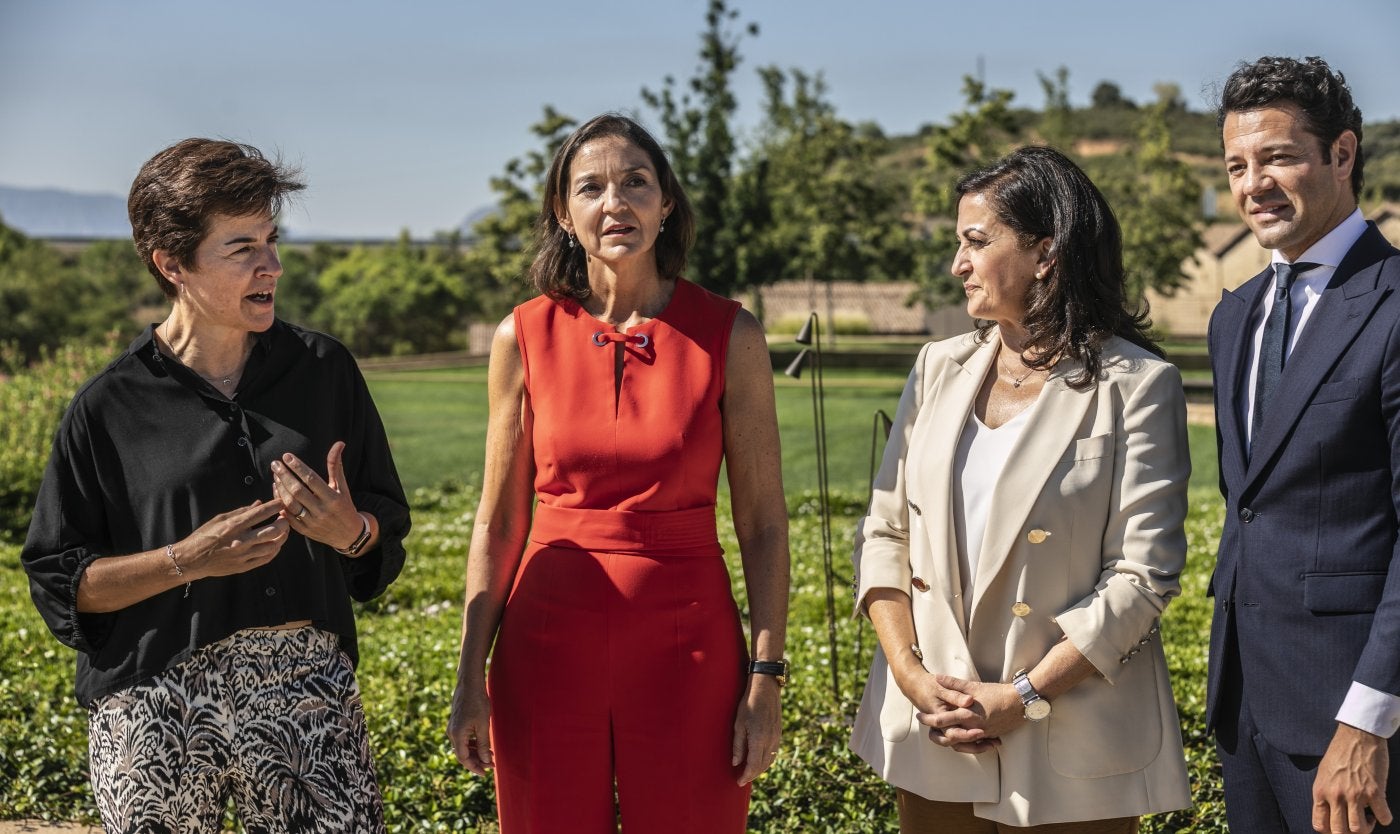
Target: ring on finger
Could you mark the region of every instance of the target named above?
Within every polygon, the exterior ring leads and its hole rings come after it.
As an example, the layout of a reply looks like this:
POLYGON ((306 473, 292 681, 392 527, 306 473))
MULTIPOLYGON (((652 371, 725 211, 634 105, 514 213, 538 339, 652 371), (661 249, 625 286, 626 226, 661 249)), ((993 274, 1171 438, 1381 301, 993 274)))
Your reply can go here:
POLYGON ((303 520, 307 514, 307 507, 303 504, 298 511, 293 514, 293 518, 298 521, 303 520))

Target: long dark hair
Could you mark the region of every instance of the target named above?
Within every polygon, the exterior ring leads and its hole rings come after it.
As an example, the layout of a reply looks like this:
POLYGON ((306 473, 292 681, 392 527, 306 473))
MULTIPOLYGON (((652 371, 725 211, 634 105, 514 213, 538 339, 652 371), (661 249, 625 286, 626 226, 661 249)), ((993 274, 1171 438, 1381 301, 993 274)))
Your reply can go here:
POLYGON ((642 126, 632 119, 616 113, 606 113, 592 119, 574 131, 561 145, 554 157, 546 178, 541 208, 535 224, 535 255, 529 271, 531 280, 540 292, 552 298, 586 298, 590 293, 587 272, 587 257, 581 247, 570 247, 568 235, 558 223, 557 206, 566 199, 570 166, 577 152, 591 140, 610 137, 621 137, 647 153, 656 172, 663 197, 672 203, 672 209, 665 221, 665 230, 656 240, 654 249, 659 273, 663 278, 679 277, 684 270, 688 253, 696 238, 693 210, 662 148, 642 126))
MULTIPOLYGON (((966 175, 955 188, 960 197, 975 194, 985 197, 998 219, 1015 233, 1022 247, 1048 237, 1050 266, 1044 278, 1030 283, 1022 325, 1027 334, 1028 366, 1044 370, 1065 356, 1081 361, 1083 369, 1066 381, 1080 391, 1094 385, 1102 370, 1102 344, 1115 334, 1160 356, 1165 355, 1148 334, 1150 323, 1145 309, 1133 311, 1127 307, 1120 226, 1105 198, 1078 166, 1060 152, 1048 147, 1023 147, 1009 154, 989 167, 966 175)), ((986 339, 991 323, 982 326, 980 337, 986 339)))

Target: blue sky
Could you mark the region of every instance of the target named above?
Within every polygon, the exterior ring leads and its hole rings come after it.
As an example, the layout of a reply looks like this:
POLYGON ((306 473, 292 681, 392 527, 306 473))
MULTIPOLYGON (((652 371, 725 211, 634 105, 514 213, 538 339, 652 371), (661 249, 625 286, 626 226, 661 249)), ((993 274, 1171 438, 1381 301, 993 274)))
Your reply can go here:
MULTIPOLYGON (((449 227, 492 200, 487 180, 533 143, 527 129, 548 103, 579 120, 608 109, 639 110, 639 89, 694 70, 705 0, 611 0, 607 2, 365 2, 361 0, 248 0, 236 3, 152 0, 0 0, 0 184, 124 194, 138 166, 158 149, 189 135, 221 136, 251 143, 303 166, 312 188, 287 220, 296 229, 343 235, 389 236, 406 227, 416 236, 449 227)), ((1150 100, 1155 81, 1177 82, 1193 108, 1207 109, 1211 91, 1240 59, 1267 54, 1322 55, 1347 74, 1367 119, 1400 118, 1400 4, 1391 0, 1349 0, 1236 3, 1208 0, 1141 3, 1130 0, 1007 0, 995 3, 881 0, 746 0, 739 9, 762 30, 745 44, 736 86, 744 125, 756 121, 759 92, 753 69, 770 64, 824 73, 839 113, 850 120, 874 120, 891 133, 910 132, 959 108, 960 77, 983 63, 988 83, 1017 91, 1017 102, 1038 106, 1043 101, 1035 73, 1068 66, 1072 100, 1083 104, 1099 79, 1115 80, 1135 100, 1150 100)))

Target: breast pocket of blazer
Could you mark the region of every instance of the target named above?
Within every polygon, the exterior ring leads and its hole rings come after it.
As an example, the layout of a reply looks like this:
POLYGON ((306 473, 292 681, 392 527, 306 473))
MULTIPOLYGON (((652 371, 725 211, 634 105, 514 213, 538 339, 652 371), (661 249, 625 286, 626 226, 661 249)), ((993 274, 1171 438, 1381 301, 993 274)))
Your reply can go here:
POLYGON ((1105 468, 1111 469, 1113 463, 1114 435, 1109 433, 1075 440, 1065 454, 1056 470, 1059 481, 1059 492, 1066 497, 1073 497, 1108 480, 1102 477, 1105 468))
POLYGON ((1337 402, 1345 402, 1356 398, 1360 389, 1361 379, 1343 379, 1321 384, 1308 404, 1314 406, 1337 402))

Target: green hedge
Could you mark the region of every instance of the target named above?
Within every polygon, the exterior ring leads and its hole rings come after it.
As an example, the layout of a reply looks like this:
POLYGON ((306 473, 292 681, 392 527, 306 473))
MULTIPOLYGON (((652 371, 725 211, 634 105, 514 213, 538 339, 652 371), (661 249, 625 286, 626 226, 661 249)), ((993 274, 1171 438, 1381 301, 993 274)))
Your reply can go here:
MULTIPOLYGON (((470 487, 446 487, 414 493, 415 525, 404 575, 380 598, 358 609, 361 639, 360 679, 391 831, 495 831, 491 785, 458 767, 445 740, 445 727, 455 667, 464 561, 478 493, 470 487)), ((758 832, 893 832, 897 830, 892 791, 849 751, 846 741, 875 638, 867 625, 849 617, 849 547, 863 496, 837 494, 834 521, 841 697, 832 697, 819 533, 811 494, 792 498, 793 580, 788 654, 795 673, 784 695, 785 737, 778 763, 755 784, 750 828, 758 832)), ((73 655, 49 636, 30 603, 15 546, 0 546, 0 818, 31 817, 91 821, 93 808, 86 777, 85 716, 71 698, 73 655)), ((1225 832, 1218 766, 1211 741, 1203 734, 1206 635, 1211 609, 1203 594, 1221 522, 1221 503, 1204 491, 1194 498, 1189 526, 1190 560, 1183 596, 1169 608, 1162 629, 1186 737, 1196 809, 1146 820, 1144 831, 1225 832)), ((741 576, 727 510, 720 524, 732 575, 741 576)))
POLYGON ((22 540, 32 514, 33 505, 60 418, 80 384, 101 370, 118 351, 117 338, 113 334, 105 344, 93 346, 65 346, 44 356, 40 361, 24 368, 19 350, 9 346, 0 346, 0 446, 0 539, 22 540))

